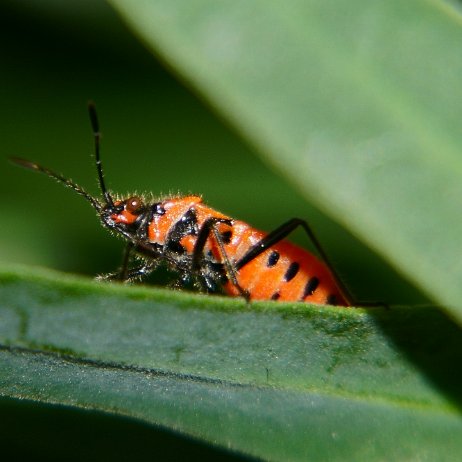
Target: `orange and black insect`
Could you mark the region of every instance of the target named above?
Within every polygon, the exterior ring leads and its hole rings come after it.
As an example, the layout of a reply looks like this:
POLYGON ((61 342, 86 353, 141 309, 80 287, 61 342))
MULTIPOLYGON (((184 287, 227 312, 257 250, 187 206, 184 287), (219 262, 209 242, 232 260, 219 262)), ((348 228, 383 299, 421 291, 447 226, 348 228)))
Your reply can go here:
POLYGON ((307 223, 300 219, 292 219, 268 234, 255 229, 246 223, 222 214, 204 204, 199 196, 171 197, 149 203, 136 195, 125 199, 114 199, 106 188, 100 156, 100 136, 99 125, 94 105, 90 102, 89 110, 94 136, 96 165, 102 200, 95 198, 69 179, 35 163, 19 158, 12 158, 13 162, 29 169, 41 172, 57 180, 86 198, 97 212, 104 226, 122 236, 127 242, 123 263, 119 272, 107 275, 107 279, 119 279, 127 281, 141 279, 151 273, 160 262, 166 262, 179 276, 180 284, 192 283, 204 292, 215 292, 221 289, 229 295, 242 296, 249 300, 299 301, 320 304, 353 305, 352 298, 336 276, 324 252, 307 223), (286 241, 286 237, 297 227, 302 227, 313 242, 324 262, 305 250, 286 241))

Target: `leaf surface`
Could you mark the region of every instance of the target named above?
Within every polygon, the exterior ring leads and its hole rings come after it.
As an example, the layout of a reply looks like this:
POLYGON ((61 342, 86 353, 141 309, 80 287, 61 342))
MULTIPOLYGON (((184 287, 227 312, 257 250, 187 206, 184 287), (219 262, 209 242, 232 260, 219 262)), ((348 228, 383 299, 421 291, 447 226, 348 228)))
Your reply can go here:
POLYGON ((256 303, 249 306, 240 300, 173 292, 168 290, 100 284, 53 272, 2 270, 0 277, 0 395, 100 410, 132 417, 168 428, 238 452, 271 460, 329 459, 380 460, 387 459, 455 460, 462 449, 462 419, 460 415, 462 376, 456 366, 462 359, 462 335, 455 325, 435 308, 349 309, 317 307, 304 304, 256 303))

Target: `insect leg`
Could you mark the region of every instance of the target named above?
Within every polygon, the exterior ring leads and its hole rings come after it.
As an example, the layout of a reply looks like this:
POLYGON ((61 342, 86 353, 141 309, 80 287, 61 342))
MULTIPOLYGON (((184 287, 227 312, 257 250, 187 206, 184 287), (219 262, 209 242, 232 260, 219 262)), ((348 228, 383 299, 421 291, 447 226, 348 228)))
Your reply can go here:
POLYGON ((96 280, 120 280, 124 281, 127 280, 128 268, 131 255, 134 247, 133 243, 129 242, 126 247, 123 255, 122 264, 118 271, 97 276, 96 280))
POLYGON ((119 274, 119 278, 123 281, 127 280, 128 270, 130 259, 134 246, 133 242, 129 242, 126 247, 125 250, 124 254, 121 268, 119 274))
MULTIPOLYGON (((123 282, 133 282, 134 280, 142 278, 150 274, 157 266, 156 262, 147 262, 142 265, 132 268, 126 270, 125 275, 123 282)), ((121 272, 114 272, 98 276, 96 279, 99 280, 121 280, 121 272)))
POLYGON ((253 246, 238 260, 234 266, 234 270, 238 271, 244 266, 264 252, 285 238, 298 227, 301 226, 306 233, 324 262, 332 273, 343 296, 347 302, 354 306, 355 302, 355 299, 344 285, 338 275, 335 269, 314 233, 306 221, 298 218, 293 218, 272 231, 253 246))
POLYGON ((193 272, 199 270, 201 265, 201 259, 206 242, 212 232, 220 252, 227 276, 231 282, 248 302, 250 298, 249 293, 240 286, 237 279, 237 270, 230 260, 225 249, 223 240, 217 228, 217 224, 224 223, 231 226, 232 220, 213 217, 207 219, 199 230, 193 251, 192 266, 193 272))
POLYGON ((132 282, 133 280, 142 278, 148 276, 155 269, 157 265, 156 262, 145 262, 144 264, 134 268, 128 269, 126 277, 125 282, 132 282))
POLYGON ((118 280, 126 282, 130 282, 136 279, 141 278, 150 274, 154 270, 157 265, 157 261, 147 261, 141 265, 133 268, 129 268, 130 261, 134 250, 135 250, 135 243, 129 242, 126 247, 124 253, 121 268, 117 272, 101 275, 96 278, 99 280, 118 280))

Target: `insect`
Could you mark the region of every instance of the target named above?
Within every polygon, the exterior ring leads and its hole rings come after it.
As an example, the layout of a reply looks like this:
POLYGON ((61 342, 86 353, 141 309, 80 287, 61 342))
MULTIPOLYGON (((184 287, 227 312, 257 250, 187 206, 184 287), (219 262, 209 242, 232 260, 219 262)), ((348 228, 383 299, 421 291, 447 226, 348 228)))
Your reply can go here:
POLYGON ((43 173, 70 188, 90 202, 97 213, 103 226, 123 237, 127 243, 121 268, 118 272, 109 274, 105 278, 132 281, 148 276, 161 262, 166 262, 179 276, 178 281, 181 285, 192 283, 203 292, 217 292, 221 289, 229 295, 243 297, 247 300, 269 300, 292 301, 349 306, 353 305, 353 299, 338 278, 321 246, 307 223, 300 219, 292 219, 268 234, 253 228, 245 222, 236 220, 205 205, 199 196, 168 197, 157 201, 147 201, 139 196, 116 198, 106 188, 100 154, 100 128, 94 103, 89 103, 89 113, 93 132, 96 166, 102 199, 93 197, 73 181, 38 164, 19 158, 11 158, 13 162, 23 167, 43 173), (302 228, 312 241, 323 261, 307 251, 285 240, 288 235, 298 227, 302 228))

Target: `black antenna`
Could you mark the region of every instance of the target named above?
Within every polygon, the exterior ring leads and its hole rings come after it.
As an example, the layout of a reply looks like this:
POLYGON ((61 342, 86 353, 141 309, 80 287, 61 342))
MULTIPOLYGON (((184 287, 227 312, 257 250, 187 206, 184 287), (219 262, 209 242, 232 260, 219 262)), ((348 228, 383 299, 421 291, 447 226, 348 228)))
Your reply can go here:
POLYGON ((105 185, 104 178, 100 156, 100 140, 101 136, 97 114, 95 105, 93 101, 88 102, 88 109, 93 132, 94 137, 95 149, 95 157, 98 176, 100 188, 106 202, 109 207, 114 207, 114 204, 112 198, 107 190, 105 185))
POLYGON ((93 197, 89 194, 82 188, 76 184, 71 180, 44 167, 40 165, 24 159, 16 157, 11 157, 10 160, 14 163, 31 170, 38 171, 47 175, 53 178, 62 183, 66 186, 69 187, 88 200, 98 212, 102 211, 103 207, 97 199, 93 197))

